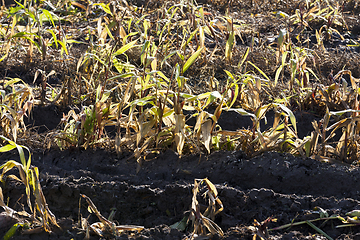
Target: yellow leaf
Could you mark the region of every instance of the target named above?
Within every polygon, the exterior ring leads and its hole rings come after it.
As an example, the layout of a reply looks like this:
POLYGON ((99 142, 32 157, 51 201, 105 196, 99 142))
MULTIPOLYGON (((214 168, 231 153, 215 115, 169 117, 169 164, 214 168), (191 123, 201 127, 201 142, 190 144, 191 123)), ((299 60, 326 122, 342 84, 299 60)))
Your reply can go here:
POLYGON ((175 133, 175 137, 174 139, 177 147, 177 151, 181 156, 183 148, 185 141, 184 131, 185 125, 185 116, 182 114, 175 114, 175 133))
POLYGON ((209 119, 203 123, 201 129, 204 142, 204 144, 209 154, 210 154, 210 147, 211 137, 212 121, 209 119))

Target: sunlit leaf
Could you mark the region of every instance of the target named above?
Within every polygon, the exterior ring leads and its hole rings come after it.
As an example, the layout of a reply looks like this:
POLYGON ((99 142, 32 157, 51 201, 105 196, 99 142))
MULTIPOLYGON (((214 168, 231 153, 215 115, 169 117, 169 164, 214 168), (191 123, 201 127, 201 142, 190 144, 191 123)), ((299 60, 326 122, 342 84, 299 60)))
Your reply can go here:
POLYGON ((175 119, 175 125, 174 136, 175 136, 174 140, 176 145, 177 151, 181 156, 183 148, 185 141, 185 137, 184 133, 185 125, 185 116, 182 114, 176 114, 174 115, 175 119))
POLYGON ((228 108, 230 109, 226 109, 226 111, 234 111, 238 113, 243 116, 248 116, 254 118, 252 119, 256 119, 256 118, 255 114, 247 112, 247 111, 241 108, 228 108))
POLYGON ((13 225, 6 233, 3 238, 3 240, 10 240, 15 234, 18 228, 23 226, 27 224, 25 223, 17 223, 13 225))
POLYGON ((111 4, 109 3, 110 4, 100 3, 94 3, 93 6, 94 6, 98 5, 102 7, 105 12, 111 15, 113 15, 111 11, 109 5, 111 4))
POLYGON ((252 62, 248 61, 249 65, 250 64, 256 69, 269 81, 270 81, 269 77, 259 68, 254 64, 252 62))
POLYGON ((229 35, 229 37, 226 43, 225 52, 225 57, 230 63, 232 56, 232 51, 235 39, 235 36, 234 31, 231 31, 229 35))
POLYGON ((114 53, 114 56, 120 55, 124 53, 128 50, 130 49, 136 44, 137 40, 135 40, 123 46, 118 50, 114 53))
POLYGON ((273 104, 279 107, 289 116, 291 123, 294 128, 295 132, 297 132, 296 121, 296 120, 295 116, 291 110, 284 105, 282 104, 275 103, 273 104))
POLYGON ((202 137, 203 135, 204 144, 209 154, 210 154, 210 147, 211 137, 212 121, 209 119, 203 123, 201 127, 202 137))
POLYGON ((13 145, 8 144, 0 148, 0 152, 7 152, 12 150, 17 147, 14 145, 13 145))
POLYGON ((204 48, 201 48, 195 52, 186 62, 183 67, 183 68, 182 72, 184 73, 196 60, 200 54, 203 49, 204 48))
POLYGON ((286 19, 290 18, 289 17, 289 15, 284 12, 280 11, 279 11, 277 12, 276 13, 277 18, 278 17, 282 17, 286 19))
POLYGON ((337 111, 331 111, 329 112, 331 116, 332 115, 341 116, 346 113, 359 113, 360 111, 360 110, 346 109, 347 110, 337 111))

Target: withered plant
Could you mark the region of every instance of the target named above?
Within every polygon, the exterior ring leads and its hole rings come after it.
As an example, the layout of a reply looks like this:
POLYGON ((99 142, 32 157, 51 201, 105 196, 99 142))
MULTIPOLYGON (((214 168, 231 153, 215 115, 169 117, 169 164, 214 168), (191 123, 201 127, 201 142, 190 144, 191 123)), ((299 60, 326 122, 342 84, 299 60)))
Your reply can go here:
POLYGON ((101 214, 90 198, 83 194, 81 194, 81 197, 85 199, 89 206, 88 207, 88 212, 93 213, 99 218, 100 222, 97 222, 90 225, 88 222, 87 218, 83 218, 81 215, 81 219, 79 219, 80 224, 81 222, 81 227, 85 232, 85 239, 90 239, 90 230, 97 235, 101 237, 115 237, 119 236, 122 232, 127 231, 140 231, 144 229, 144 227, 142 226, 128 225, 118 225, 118 226, 111 220, 112 216, 109 216, 109 219, 108 219, 101 215, 101 214))
POLYGON ((197 236, 211 236, 217 234, 223 236, 224 234, 222 230, 215 222, 215 216, 223 210, 223 205, 221 201, 218 197, 218 193, 216 187, 206 178, 204 179, 195 179, 193 191, 192 203, 189 217, 187 222, 191 222, 191 226, 193 230, 191 235, 188 239, 193 239, 197 236), (203 185, 207 190, 202 194, 204 198, 208 200, 208 205, 205 211, 201 212, 201 207, 197 199, 199 194, 202 190, 203 185))

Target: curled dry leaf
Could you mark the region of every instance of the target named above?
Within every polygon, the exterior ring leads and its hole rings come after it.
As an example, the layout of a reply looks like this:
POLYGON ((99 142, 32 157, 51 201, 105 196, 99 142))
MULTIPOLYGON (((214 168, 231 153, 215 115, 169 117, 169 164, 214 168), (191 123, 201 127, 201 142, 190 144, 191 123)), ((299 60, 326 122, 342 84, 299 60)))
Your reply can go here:
POLYGON ((175 114, 175 122, 174 139, 176 145, 177 151, 181 156, 182 152, 184 146, 185 140, 185 130, 184 132, 185 126, 185 116, 182 114, 175 114))
POLYGON ((209 154, 210 154, 210 149, 211 135, 212 123, 211 119, 209 119, 203 123, 201 129, 202 134, 204 142, 204 144, 209 154))
POLYGON ((101 214, 90 198, 83 194, 81 194, 81 197, 84 198, 89 205, 90 212, 94 213, 94 214, 99 218, 100 222, 97 222, 90 225, 90 227, 86 220, 84 222, 85 230, 89 228, 95 233, 100 236, 103 237, 106 235, 115 236, 119 236, 121 232, 126 231, 140 231, 144 229, 144 227, 142 226, 128 225, 122 225, 116 226, 116 224, 103 216, 101 214))

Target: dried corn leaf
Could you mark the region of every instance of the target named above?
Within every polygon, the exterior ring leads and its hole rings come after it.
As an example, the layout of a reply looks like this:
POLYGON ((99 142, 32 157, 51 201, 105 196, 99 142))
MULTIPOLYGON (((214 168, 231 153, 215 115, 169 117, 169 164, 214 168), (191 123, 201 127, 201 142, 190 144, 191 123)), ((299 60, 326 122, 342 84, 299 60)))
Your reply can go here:
POLYGON ((224 234, 221 228, 214 222, 210 219, 203 216, 202 217, 202 222, 205 226, 210 232, 211 234, 216 235, 214 234, 219 234, 221 236, 225 235, 224 234))
POLYGON ((139 131, 137 135, 137 144, 138 146, 141 140, 141 139, 148 135, 150 135, 149 134, 156 122, 155 118, 145 122, 142 117, 140 117, 139 122, 139 131))
POLYGON ((204 144, 209 154, 210 154, 210 149, 211 135, 212 121, 209 119, 203 123, 201 129, 204 142, 204 144))
POLYGON ((121 232, 126 231, 140 231, 144 229, 144 227, 143 226, 129 225, 120 225, 115 227, 117 231, 121 232))
POLYGON ((182 114, 176 114, 174 115, 176 124, 175 125, 174 136, 175 134, 174 140, 177 148, 177 152, 181 155, 185 141, 185 131, 184 133, 185 127, 185 116, 182 114))
MULTIPOLYGON (((127 231, 135 231, 133 230, 140 231, 144 229, 144 227, 142 226, 128 225, 122 225, 116 226, 115 223, 109 220, 102 216, 96 207, 93 203, 90 198, 83 194, 81 194, 81 197, 85 198, 85 199, 89 205, 89 207, 94 214, 98 217, 101 222, 97 222, 90 225, 91 230, 93 230, 97 235, 102 236, 109 233, 113 235, 118 236, 120 232, 127 231)), ((87 230, 88 229, 88 225, 87 220, 84 225, 83 223, 83 229, 85 226, 87 230)))

